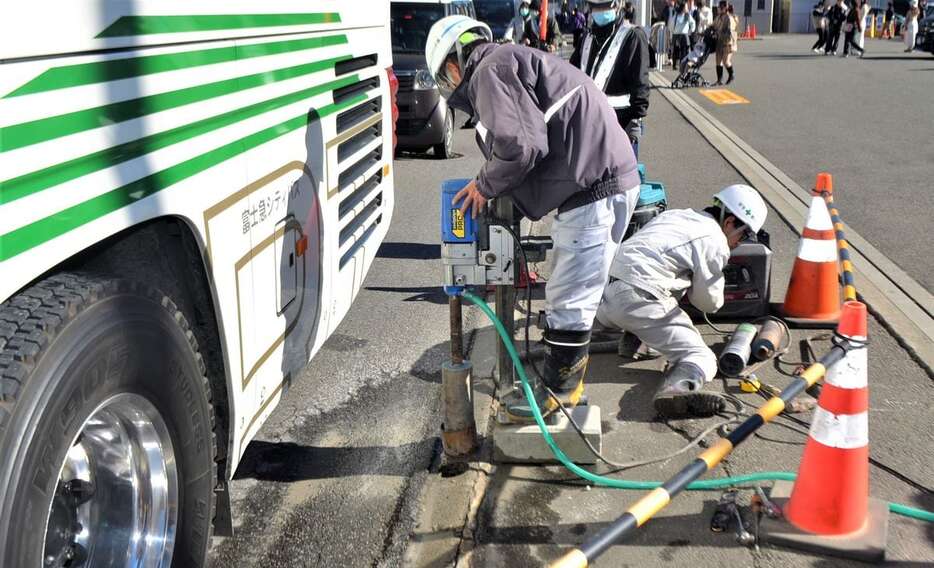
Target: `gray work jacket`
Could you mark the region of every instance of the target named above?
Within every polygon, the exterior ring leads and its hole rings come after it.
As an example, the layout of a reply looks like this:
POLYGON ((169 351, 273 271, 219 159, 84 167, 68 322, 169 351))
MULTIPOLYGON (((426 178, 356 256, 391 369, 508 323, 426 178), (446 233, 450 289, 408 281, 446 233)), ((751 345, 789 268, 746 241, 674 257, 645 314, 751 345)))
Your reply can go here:
POLYGON ((524 46, 485 44, 477 47, 469 58, 462 82, 448 100, 451 106, 472 114, 477 121, 477 138, 486 161, 476 178, 480 193, 489 198, 508 193, 521 212, 534 221, 557 209, 569 210, 630 189, 639 185, 637 163, 630 143, 606 97, 586 74, 555 56, 524 46))

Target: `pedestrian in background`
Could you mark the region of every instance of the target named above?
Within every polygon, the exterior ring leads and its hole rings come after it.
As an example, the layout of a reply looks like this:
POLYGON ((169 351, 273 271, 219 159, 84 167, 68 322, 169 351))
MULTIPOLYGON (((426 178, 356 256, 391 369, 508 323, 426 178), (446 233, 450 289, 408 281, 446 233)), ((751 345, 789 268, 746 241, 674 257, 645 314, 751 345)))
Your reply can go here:
POLYGON ((717 78, 715 85, 723 85, 723 71, 725 66, 728 74, 727 85, 734 80, 734 72, 732 59, 738 43, 738 22, 732 6, 725 0, 721 0, 718 5, 718 14, 714 24, 717 34, 716 68, 717 78))
POLYGON ((540 0, 532 0, 531 7, 531 16, 525 20, 523 35, 525 44, 538 49, 552 53, 556 52, 560 46, 562 37, 561 32, 556 19, 552 14, 547 14, 547 16, 544 36, 541 36, 540 16, 541 12, 541 4, 540 0))
POLYGON ((829 9, 827 14, 828 20, 828 36, 825 43, 825 47, 824 51, 825 55, 836 55, 839 38, 848 10, 843 0, 837 0, 836 4, 829 9))
POLYGON ((812 20, 818 37, 815 43, 812 47, 812 51, 816 53, 821 53, 826 43, 827 37, 827 28, 828 24, 827 13, 827 7, 822 0, 816 3, 812 11, 812 20))
POLYGON ((573 45, 576 50, 580 45, 581 39, 586 27, 586 17, 582 11, 575 7, 572 12, 573 45))
POLYGON ((859 7, 861 26, 860 32, 857 37, 857 42, 860 48, 864 50, 865 48, 865 43, 866 23, 871 10, 868 0, 861 0, 859 7))
POLYGON ((698 6, 697 11, 698 15, 697 24, 697 32, 696 34, 698 38, 702 38, 704 33, 713 22, 713 14, 711 9, 707 4, 707 0, 698 0, 698 6))
POLYGON ((857 35, 862 33, 863 24, 860 9, 854 6, 847 14, 844 26, 844 47, 842 57, 847 58, 851 48, 859 53, 861 58, 865 51, 857 44, 856 39, 857 35))
POLYGON ((918 29, 918 17, 920 13, 918 5, 918 0, 911 0, 911 4, 907 12, 904 27, 904 39, 906 46, 905 52, 909 53, 914 50, 918 29))
POLYGON ((889 2, 883 18, 883 22, 882 39, 893 39, 893 29, 894 23, 893 19, 894 15, 893 3, 889 2))
POLYGON ((683 57, 687 55, 690 43, 690 38, 696 29, 694 20, 688 10, 688 4, 682 4, 675 18, 672 33, 673 66, 676 67, 683 57))

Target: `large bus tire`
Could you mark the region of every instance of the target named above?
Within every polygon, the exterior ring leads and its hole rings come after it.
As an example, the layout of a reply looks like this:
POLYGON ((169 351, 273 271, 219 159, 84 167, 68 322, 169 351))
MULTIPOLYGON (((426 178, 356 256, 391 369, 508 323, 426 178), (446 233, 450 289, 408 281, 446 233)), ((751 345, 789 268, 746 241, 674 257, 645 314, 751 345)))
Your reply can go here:
POLYGON ((43 279, 0 305, 0 566, 21 567, 204 566, 212 531, 217 454, 211 393, 202 358, 186 319, 170 298, 146 286, 115 278, 77 273, 61 273, 43 279))

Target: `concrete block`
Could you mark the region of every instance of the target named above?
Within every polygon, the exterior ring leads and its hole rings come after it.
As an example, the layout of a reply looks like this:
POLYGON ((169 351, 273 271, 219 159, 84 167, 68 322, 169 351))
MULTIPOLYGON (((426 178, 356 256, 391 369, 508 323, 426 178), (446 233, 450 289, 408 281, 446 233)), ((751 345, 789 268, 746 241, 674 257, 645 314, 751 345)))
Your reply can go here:
MULTIPOLYGON (((877 499, 870 498, 866 525, 861 529, 850 534, 831 536, 817 535, 803 531, 792 525, 786 520, 763 517, 760 526, 760 534, 765 541, 771 544, 802 550, 814 553, 858 560, 863 562, 874 563, 882 562, 885 557, 889 513, 887 503, 877 499)), ((771 501, 780 508, 784 507, 790 497, 793 483, 785 481, 777 481, 773 487, 769 496, 771 501)))
MULTIPOLYGON (((556 463, 554 455, 545 441, 537 424, 526 425, 504 424, 497 422, 493 428, 493 460, 499 463, 556 463)), ((574 462, 580 464, 595 464, 596 458, 562 412, 557 412, 546 419, 549 432, 563 452, 574 462)), ((575 406, 569 411, 575 423, 580 426, 586 437, 597 451, 602 451, 601 413, 599 406, 575 406)))

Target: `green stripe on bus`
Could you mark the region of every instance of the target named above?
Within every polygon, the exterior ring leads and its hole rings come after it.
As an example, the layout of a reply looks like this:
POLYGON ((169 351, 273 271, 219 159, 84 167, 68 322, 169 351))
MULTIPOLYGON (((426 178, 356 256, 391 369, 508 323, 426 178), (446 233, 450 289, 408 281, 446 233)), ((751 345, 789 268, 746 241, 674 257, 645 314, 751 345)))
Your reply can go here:
POLYGON ((27 122, 0 128, 0 138, 3 142, 0 152, 5 152, 69 135, 118 123, 189 104, 198 102, 332 68, 336 63, 350 58, 348 55, 319 61, 252 74, 119 102, 27 122))
POLYGON ((11 202, 48 188, 119 164, 169 146, 279 108, 359 81, 359 76, 353 75, 333 81, 294 92, 240 108, 198 121, 108 148, 4 181, 0 181, 0 205, 11 202))
POLYGON ((146 16, 122 16, 96 36, 102 38, 169 33, 227 30, 236 29, 332 23, 339 23, 341 19, 338 12, 322 13, 245 14, 146 16))
POLYGON ((348 43, 345 35, 328 36, 239 46, 234 46, 175 53, 110 60, 51 68, 5 96, 12 97, 84 85, 93 84, 231 61, 338 45, 348 43))
POLYGON ((115 189, 0 236, 0 263, 96 219, 130 205, 239 155, 317 120, 367 99, 367 95, 359 95, 350 99, 313 110, 259 131, 115 189))

